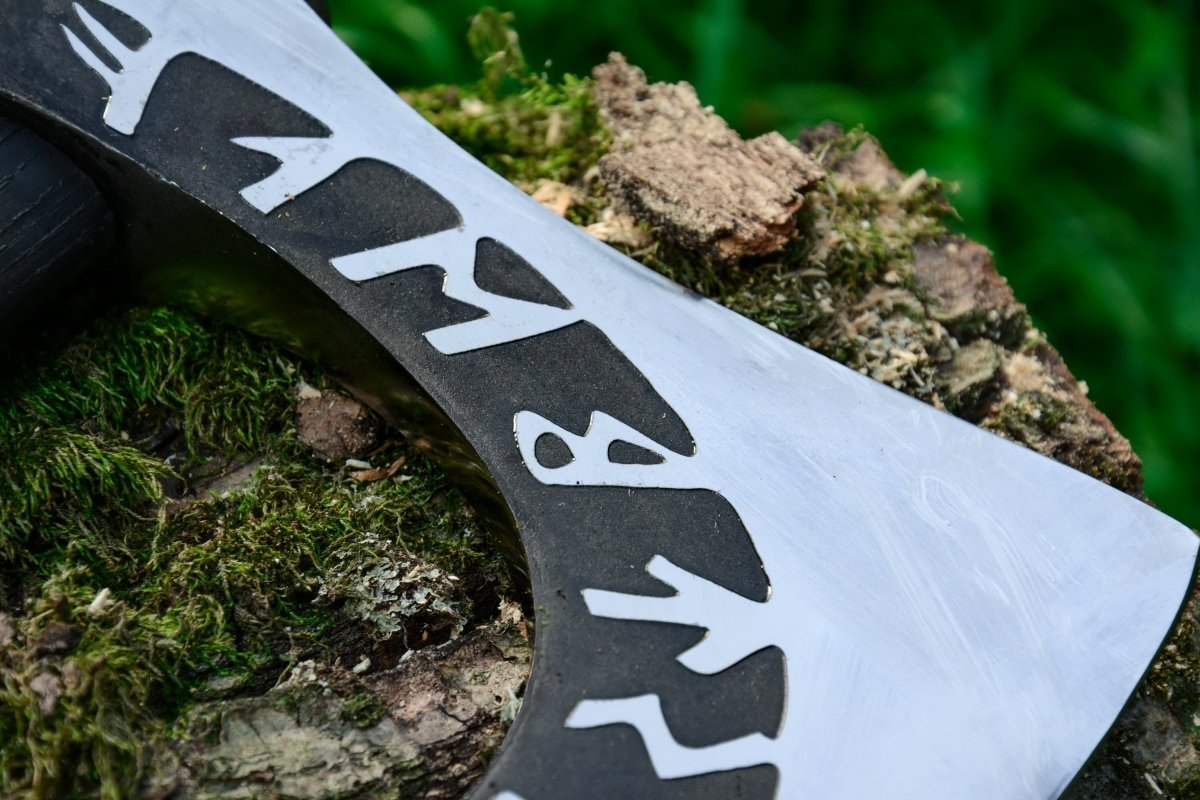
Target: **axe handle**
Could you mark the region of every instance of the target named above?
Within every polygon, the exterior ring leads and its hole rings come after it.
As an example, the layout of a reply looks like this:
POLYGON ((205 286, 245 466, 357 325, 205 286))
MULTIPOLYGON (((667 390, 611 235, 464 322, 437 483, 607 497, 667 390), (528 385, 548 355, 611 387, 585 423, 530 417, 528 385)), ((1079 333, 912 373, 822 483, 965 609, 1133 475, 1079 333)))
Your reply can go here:
POLYGON ((101 194, 90 178, 59 150, 13 120, 0 115, 0 330, 9 330, 43 305, 54 291, 67 285, 81 270, 109 250, 114 234, 113 215, 101 194))
MULTIPOLYGON (((108 252, 114 241, 116 228, 111 210, 92 180, 62 152, 10 117, 0 114, 0 334, 7 334, 45 304, 55 292, 66 287, 81 271, 108 252)), ((327 0, 305 0, 327 24, 330 20, 327 0)))

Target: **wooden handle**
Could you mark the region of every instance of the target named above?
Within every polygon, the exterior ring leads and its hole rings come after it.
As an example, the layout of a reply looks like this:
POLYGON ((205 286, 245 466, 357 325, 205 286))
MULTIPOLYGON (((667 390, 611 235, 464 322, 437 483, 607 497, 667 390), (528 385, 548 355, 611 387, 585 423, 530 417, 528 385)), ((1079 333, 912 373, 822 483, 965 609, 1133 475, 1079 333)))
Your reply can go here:
POLYGON ((12 119, 0 116, 0 330, 9 328, 43 306, 87 265, 108 250, 113 236, 113 217, 104 199, 89 177, 61 152, 12 119))

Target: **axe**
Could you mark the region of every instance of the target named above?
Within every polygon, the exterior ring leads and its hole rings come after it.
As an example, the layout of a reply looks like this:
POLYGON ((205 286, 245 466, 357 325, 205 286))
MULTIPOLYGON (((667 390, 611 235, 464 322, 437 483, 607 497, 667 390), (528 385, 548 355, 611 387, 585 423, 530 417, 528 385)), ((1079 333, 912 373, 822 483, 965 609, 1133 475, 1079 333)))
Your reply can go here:
POLYGON ((151 288, 193 301, 331 365, 365 398, 431 441, 524 548, 538 619, 534 664, 523 711, 472 797, 478 800, 777 798, 784 800, 1050 799, 1064 791, 1123 707, 1170 627, 1192 579, 1198 542, 1189 529, 1105 485, 871 381, 672 283, 579 232, 472 159, 408 108, 299 0, 0 0, 0 99, 4 112, 69 156, 29 156, 44 145, 27 132, 6 137, 30 175, 83 168, 56 194, 30 190, 28 204, 1 266, 8 314, 56 278, 56 265, 100 248, 108 215, 117 254, 142 269, 151 288))

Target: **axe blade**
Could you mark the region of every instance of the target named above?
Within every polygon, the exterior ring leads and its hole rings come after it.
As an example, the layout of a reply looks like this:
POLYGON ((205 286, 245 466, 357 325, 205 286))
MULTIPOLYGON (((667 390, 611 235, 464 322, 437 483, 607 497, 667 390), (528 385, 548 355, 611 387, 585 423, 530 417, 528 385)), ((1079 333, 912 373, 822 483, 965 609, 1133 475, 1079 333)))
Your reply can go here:
POLYGON ((568 797, 911 799, 1009 800, 1059 797, 1117 716, 1169 630, 1192 579, 1198 540, 1181 524, 1107 486, 873 382, 670 282, 579 232, 472 159, 408 108, 349 51, 301 0, 5 0, 0 18, 0 96, 89 166, 123 220, 123 252, 146 266, 153 286, 276 331, 294 345, 334 362, 378 404, 418 422, 451 453, 476 459, 475 480, 504 498, 527 555, 540 628, 525 708, 474 797, 534 800, 568 797))

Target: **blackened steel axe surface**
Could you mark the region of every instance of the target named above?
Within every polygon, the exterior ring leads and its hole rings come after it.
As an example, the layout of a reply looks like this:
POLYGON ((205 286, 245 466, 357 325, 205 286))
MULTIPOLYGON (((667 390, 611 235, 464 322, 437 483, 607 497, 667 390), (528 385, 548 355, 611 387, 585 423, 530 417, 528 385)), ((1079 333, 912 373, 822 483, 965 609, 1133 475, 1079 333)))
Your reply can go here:
POLYGON ((436 440, 464 478, 493 492, 524 547, 538 615, 534 669, 521 714, 473 797, 477 800, 776 798, 787 800, 1049 799, 1064 791, 1122 708, 1168 631, 1192 578, 1198 540, 1183 526, 1115 490, 858 375, 667 281, 580 233, 473 160, 397 99, 300 0, 0 0, 0 91, 6 107, 85 165, 114 208, 124 258, 146 266, 148 283, 270 334, 337 367, 374 403, 436 440))

